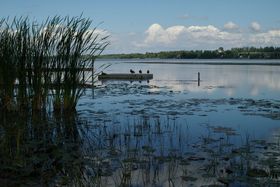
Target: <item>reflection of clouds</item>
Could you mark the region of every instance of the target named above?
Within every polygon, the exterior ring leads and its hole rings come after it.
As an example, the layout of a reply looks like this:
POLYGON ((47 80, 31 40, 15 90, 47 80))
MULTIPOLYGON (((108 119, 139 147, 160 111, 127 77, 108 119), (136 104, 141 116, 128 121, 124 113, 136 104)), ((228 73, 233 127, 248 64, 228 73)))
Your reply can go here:
MULTIPOLYGON (((184 91, 197 92, 197 93, 201 92, 212 93, 216 91, 219 87, 223 87, 226 91, 228 96, 229 95, 233 95, 231 94, 234 93, 234 87, 236 87, 232 85, 236 85, 239 81, 238 80, 234 80, 234 78, 230 79, 224 79, 221 78, 217 79, 209 79, 201 81, 199 87, 197 81, 190 81, 186 80, 185 82, 181 81, 168 81, 167 79, 165 83, 164 81, 164 84, 174 91, 184 91)), ((171 78, 169 78, 173 80, 177 78, 175 77, 171 78)))
POLYGON ((160 88, 151 88, 150 87, 149 92, 155 93, 160 91, 160 88))
POLYGON ((163 84, 171 89, 175 91, 189 91, 195 93, 214 93, 220 89, 228 96, 233 96, 239 93, 243 94, 247 94, 253 96, 258 96, 263 90, 267 93, 267 90, 280 91, 280 77, 277 75, 280 70, 279 67, 265 66, 228 66, 224 67, 214 66, 201 67, 206 69, 200 70, 194 70, 201 72, 201 83, 199 88, 195 80, 196 74, 190 69, 185 72, 184 73, 185 67, 181 66, 181 68, 176 68, 169 71, 169 73, 164 72, 160 72, 160 80, 167 80, 158 83, 163 84))
POLYGON ((280 138, 279 133, 280 135, 280 129, 278 128, 276 128, 271 131, 271 135, 268 140, 272 142, 276 142, 279 143, 280 138))
MULTIPOLYGON (((249 96, 257 96, 264 93, 266 94, 264 95, 275 94, 271 92, 280 92, 280 66, 236 65, 203 65, 169 64, 161 64, 123 63, 114 63, 114 65, 110 66, 110 72, 127 72, 131 68, 135 69, 150 70, 150 72, 154 74, 154 79, 150 82, 160 87, 163 86, 174 91, 183 91, 192 92, 195 94, 218 94, 231 97, 242 96, 240 97, 249 96), (197 73, 200 72, 201 78, 200 86, 197 85, 197 73)), ((188 60, 191 62, 202 62, 199 60, 188 60)), ((161 91, 156 88, 151 91, 161 91)), ((159 60, 151 60, 151 62, 156 61, 161 61, 159 60)), ((206 61, 211 63, 211 60, 206 61)), ((244 62, 248 62, 245 59, 244 62)))
POLYGON ((232 96, 233 96, 235 92, 234 88, 227 88, 226 91, 227 96, 231 97, 232 96))
POLYGON ((250 80, 253 84, 254 86, 259 87, 266 87, 272 90, 280 90, 280 80, 279 76, 278 76, 275 74, 276 75, 259 76, 252 76, 250 79, 250 80))
POLYGON ((252 87, 250 93, 252 96, 257 96, 259 93, 259 89, 256 87, 252 87))

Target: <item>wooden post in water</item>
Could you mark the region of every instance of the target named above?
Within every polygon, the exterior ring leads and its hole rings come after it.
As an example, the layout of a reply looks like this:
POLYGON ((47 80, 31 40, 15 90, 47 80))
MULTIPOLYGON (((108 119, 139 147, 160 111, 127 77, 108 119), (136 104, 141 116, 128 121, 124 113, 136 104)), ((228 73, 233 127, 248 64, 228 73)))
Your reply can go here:
POLYGON ((200 86, 200 72, 198 72, 198 86, 200 86))

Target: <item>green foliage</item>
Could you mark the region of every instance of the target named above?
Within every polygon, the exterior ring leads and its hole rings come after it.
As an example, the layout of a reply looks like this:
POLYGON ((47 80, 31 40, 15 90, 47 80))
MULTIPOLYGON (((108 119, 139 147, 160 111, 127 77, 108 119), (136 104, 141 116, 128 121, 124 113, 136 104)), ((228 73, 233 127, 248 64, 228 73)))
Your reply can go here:
POLYGON ((68 111, 74 110, 84 88, 80 85, 85 85, 84 74, 84 68, 91 68, 96 57, 105 49, 108 44, 107 40, 108 36, 101 36, 96 32, 96 28, 91 28, 92 21, 81 17, 68 18, 70 17, 61 18, 56 16, 40 24, 35 21, 31 22, 28 18, 14 18, 13 22, 8 19, 1 19, 0 24, 0 109, 9 110, 25 110, 32 109, 32 111, 41 111, 52 105, 54 109, 59 111, 63 110, 68 111))
POLYGON ((102 55, 98 58, 106 58, 111 59, 115 58, 120 59, 127 59, 136 58, 141 59, 148 58, 171 59, 227 59, 237 59, 241 58, 258 59, 280 59, 280 47, 268 47, 260 48, 250 47, 238 48, 234 48, 227 50, 225 50, 221 47, 216 50, 198 50, 184 51, 186 50, 178 51, 164 51, 156 53, 146 52, 148 53, 143 54, 139 53, 125 54, 114 54, 102 55))

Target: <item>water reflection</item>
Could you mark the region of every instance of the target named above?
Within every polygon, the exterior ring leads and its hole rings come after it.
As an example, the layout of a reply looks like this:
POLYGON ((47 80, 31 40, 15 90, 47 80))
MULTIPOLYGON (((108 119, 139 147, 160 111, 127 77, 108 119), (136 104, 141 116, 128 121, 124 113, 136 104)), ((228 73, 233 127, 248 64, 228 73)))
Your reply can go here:
POLYGON ((15 116, 15 114, 7 113, 1 113, 0 120, 1 144, 0 155, 1 159, 0 182, 6 186, 40 186, 44 185, 57 186, 184 186, 256 184, 271 185, 279 185, 280 172, 278 167, 280 152, 277 135, 272 140, 254 139, 249 134, 245 135, 233 128, 205 123, 192 128, 188 121, 173 113, 166 115, 148 115, 138 112, 120 116, 102 111, 94 111, 85 118, 78 115, 71 116, 50 114, 15 116))
MULTIPOLYGON (((191 96, 202 97, 208 96, 217 98, 221 97, 264 98, 269 98, 280 99, 279 93, 280 91, 280 80, 279 76, 280 70, 280 66, 245 65, 205 65, 183 64, 160 64, 122 63, 123 61, 99 61, 95 64, 112 63, 113 65, 105 71, 109 73, 128 73, 130 68, 139 69, 149 69, 154 75, 154 79, 150 83, 159 86, 166 86, 175 91, 180 91, 182 92, 189 91, 191 96), (197 73, 200 72, 201 82, 199 88, 197 85, 197 73)), ((252 60, 244 63, 255 63, 252 60)), ((222 59, 219 63, 224 63, 222 59)))
POLYGON ((280 67, 274 67, 275 70, 272 73, 270 67, 265 67, 259 66, 253 67, 239 66, 238 68, 234 66, 227 66, 223 68, 218 67, 205 67, 205 69, 200 69, 201 64, 197 66, 193 69, 187 69, 190 67, 187 65, 177 65, 179 68, 169 70, 167 71, 172 71, 172 74, 165 74, 165 72, 161 72, 161 77, 155 76, 155 83, 162 83, 167 86, 170 86, 171 89, 179 91, 188 91, 192 93, 200 94, 207 93, 214 97, 226 96, 235 97, 253 97, 257 98, 264 97, 273 97, 278 96, 275 94, 280 92, 280 79, 278 75, 280 72, 280 67), (195 75, 196 71, 201 71, 201 87, 197 87, 196 84, 192 84, 191 80, 196 78, 195 75), (261 92, 265 95, 260 95, 261 92))
POLYGON ((0 155, 1 159, 0 180, 2 185, 7 186, 34 186, 62 184, 68 181, 75 179, 80 180, 82 176, 81 170, 84 166, 82 159, 82 152, 80 148, 81 140, 80 134, 78 131, 76 116, 62 116, 42 114, 30 115, 20 115, 13 113, 1 112, 0 117, 1 123, 0 127, 1 131, 1 144, 0 155))
MULTIPOLYGON (((259 67, 243 67, 229 66, 216 69, 212 66, 185 66, 179 65, 165 67, 161 65, 136 65, 143 70, 148 69, 154 74, 155 80, 148 82, 108 82, 99 85, 93 90, 88 90, 78 103, 77 113, 70 115, 64 113, 58 114, 43 112, 39 114, 24 114, 0 112, 0 183, 5 186, 147 186, 249 186, 253 185, 270 186, 279 186, 280 169, 279 132, 275 130, 279 128, 280 111, 279 99, 278 70, 266 67, 259 72, 259 67), (201 72, 201 79, 200 86, 197 85, 197 72, 201 72), (268 89, 266 84, 271 82, 275 85, 268 89), (92 99, 92 91, 95 97, 92 99)), ((107 71, 120 71, 120 67, 110 66, 116 68, 107 71)), ((123 66, 130 69, 128 65, 123 66)))

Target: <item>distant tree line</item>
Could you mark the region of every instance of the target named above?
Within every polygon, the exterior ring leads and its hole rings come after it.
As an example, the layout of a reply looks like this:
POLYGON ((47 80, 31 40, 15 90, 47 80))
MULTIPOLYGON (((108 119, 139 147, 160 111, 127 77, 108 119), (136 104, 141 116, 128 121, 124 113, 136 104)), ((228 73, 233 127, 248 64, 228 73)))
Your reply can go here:
POLYGON ((111 58, 124 59, 128 59, 137 58, 141 59, 148 58, 173 59, 220 59, 218 58, 225 59, 240 59, 244 58, 249 59, 280 59, 280 47, 259 47, 261 48, 252 47, 234 48, 227 50, 225 50, 221 47, 215 50, 192 50, 186 51, 188 50, 174 51, 163 51, 155 53, 150 52, 144 53, 119 54, 112 54, 102 55, 98 58, 106 58, 113 59, 111 58))

